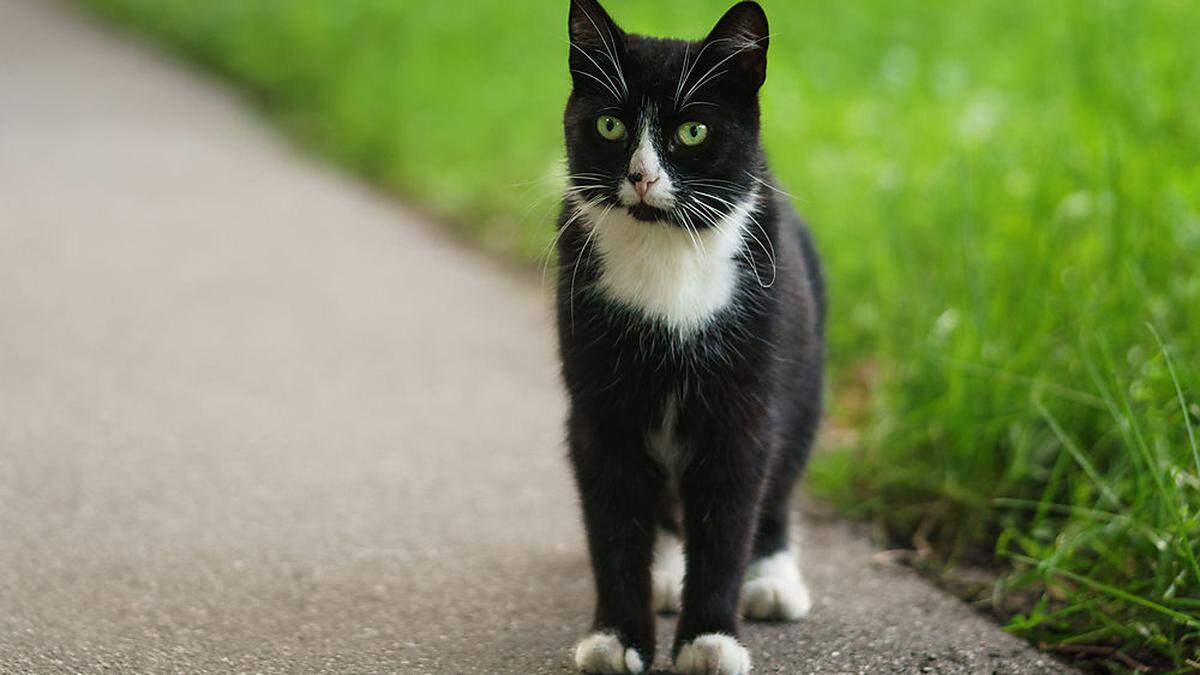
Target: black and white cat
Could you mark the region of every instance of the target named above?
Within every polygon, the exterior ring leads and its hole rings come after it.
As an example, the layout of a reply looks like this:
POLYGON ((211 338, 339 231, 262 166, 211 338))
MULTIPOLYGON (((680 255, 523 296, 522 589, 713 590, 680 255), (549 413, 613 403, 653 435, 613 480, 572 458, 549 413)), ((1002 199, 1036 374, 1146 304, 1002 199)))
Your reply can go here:
POLYGON ((655 654, 655 611, 681 611, 672 656, 677 672, 737 675, 750 671, 750 656, 738 640, 738 611, 753 619, 793 621, 807 614, 811 602, 789 544, 789 498, 819 422, 823 366, 824 286, 810 236, 772 181, 760 146, 758 92, 765 79, 769 24, 759 4, 744 1, 729 10, 705 39, 696 43, 625 34, 595 0, 571 0, 569 17, 571 90, 564 117, 569 179, 559 233, 558 321, 563 377, 571 398, 567 440, 581 499, 597 593, 593 633, 577 645, 574 658, 580 670, 593 673, 639 673, 649 668, 655 654))

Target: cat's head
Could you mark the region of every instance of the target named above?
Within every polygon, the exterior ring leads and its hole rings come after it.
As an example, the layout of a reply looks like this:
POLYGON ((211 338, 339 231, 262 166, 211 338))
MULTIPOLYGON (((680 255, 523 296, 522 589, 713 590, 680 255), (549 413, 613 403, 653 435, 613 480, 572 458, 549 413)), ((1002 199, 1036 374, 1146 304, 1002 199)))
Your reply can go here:
POLYGON ((760 161, 758 92, 765 79, 768 38, 768 20, 757 2, 741 2, 730 9, 703 40, 693 42, 640 36, 623 32, 596 0, 570 0, 569 28, 572 87, 564 118, 569 174, 568 196, 581 211, 624 210, 639 221, 664 222, 687 228, 709 228, 738 206, 739 199, 753 190, 760 161))

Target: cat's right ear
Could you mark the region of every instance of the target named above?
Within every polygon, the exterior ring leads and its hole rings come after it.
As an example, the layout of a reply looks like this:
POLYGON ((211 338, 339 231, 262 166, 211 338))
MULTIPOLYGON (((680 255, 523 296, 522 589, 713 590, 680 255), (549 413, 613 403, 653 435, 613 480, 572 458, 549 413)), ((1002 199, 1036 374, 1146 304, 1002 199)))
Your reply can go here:
POLYGON ((769 36, 769 28, 766 15, 761 6, 752 0, 743 0, 726 12, 705 40, 705 47, 711 45, 715 46, 712 58, 724 68, 733 72, 736 81, 757 90, 765 82, 769 36))
POLYGON ((625 34, 596 0, 570 0, 568 27, 571 46, 571 68, 578 71, 584 63, 589 63, 588 57, 594 58, 599 55, 603 60, 595 59, 601 63, 615 67, 624 51, 625 34))

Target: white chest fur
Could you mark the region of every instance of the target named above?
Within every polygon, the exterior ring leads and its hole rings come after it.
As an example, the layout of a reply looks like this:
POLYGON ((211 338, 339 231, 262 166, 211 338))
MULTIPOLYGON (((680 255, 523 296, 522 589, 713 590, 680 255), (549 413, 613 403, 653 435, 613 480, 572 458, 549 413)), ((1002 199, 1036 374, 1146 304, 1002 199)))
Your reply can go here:
POLYGON ((757 196, 756 192, 750 194, 715 226, 691 233, 673 224, 640 222, 621 209, 594 208, 587 211, 588 226, 594 228, 594 243, 601 262, 600 290, 611 299, 634 309, 685 336, 702 328, 732 300, 738 279, 739 267, 737 258, 744 246, 745 233, 757 196))

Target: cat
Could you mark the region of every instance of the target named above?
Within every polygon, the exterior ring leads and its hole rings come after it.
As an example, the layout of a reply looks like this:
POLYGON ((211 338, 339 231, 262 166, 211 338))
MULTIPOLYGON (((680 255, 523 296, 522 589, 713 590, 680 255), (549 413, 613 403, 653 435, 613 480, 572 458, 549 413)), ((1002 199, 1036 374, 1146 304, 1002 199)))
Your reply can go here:
POLYGON ((655 652, 655 611, 680 613, 671 657, 677 673, 749 673, 751 656, 738 639, 739 611, 751 619, 791 621, 807 615, 811 600, 790 547, 789 499, 819 424, 824 358, 824 283, 812 239, 770 174, 760 142, 759 91, 765 80, 769 22, 757 2, 739 2, 698 43, 625 33, 595 0, 569 0, 569 59, 572 87, 563 117, 569 176, 558 233, 557 321, 562 373, 570 401, 566 437, 584 520, 597 597, 592 633, 575 647, 576 666, 587 673, 641 673, 651 665, 655 652))

